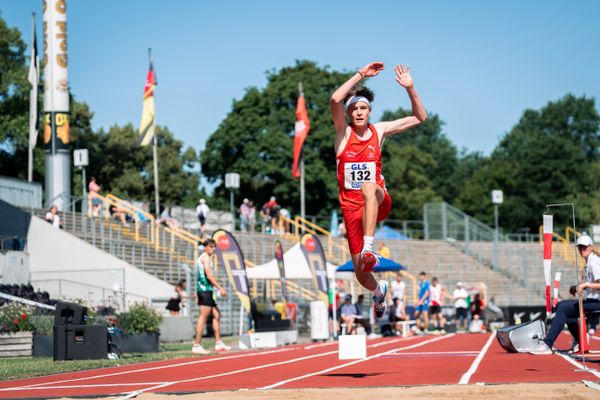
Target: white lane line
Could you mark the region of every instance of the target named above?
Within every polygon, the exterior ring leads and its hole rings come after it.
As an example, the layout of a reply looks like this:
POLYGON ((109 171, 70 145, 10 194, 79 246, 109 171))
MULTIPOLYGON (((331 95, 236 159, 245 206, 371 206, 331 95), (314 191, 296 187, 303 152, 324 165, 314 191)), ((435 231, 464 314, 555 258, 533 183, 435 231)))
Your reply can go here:
POLYGON ((63 389, 87 388, 108 387, 119 387, 134 386, 155 385, 159 385, 168 384, 172 382, 140 382, 138 383, 120 383, 98 384, 91 384, 67 385, 45 386, 38 386, 29 388, 27 387, 23 387, 12 389, 14 391, 44 390, 63 389))
POLYGON ((485 355, 491 344, 496 335, 496 330, 490 336, 486 343, 475 360, 473 362, 471 366, 467 372, 460 378, 459 384, 468 384, 471 377, 477 369, 481 361, 485 355))
POLYGON ((576 361, 570 357, 564 354, 558 353, 554 353, 557 354, 570 363, 580 369, 584 370, 597 377, 598 378, 600 378, 600 374, 597 370, 589 368, 589 367, 585 368, 582 364, 576 361))
POLYGON ((450 338, 455 334, 449 334, 451 335, 442 336, 431 339, 398 349, 394 349, 373 355, 360 360, 353 361, 319 371, 312 373, 306 374, 298 377, 292 378, 274 383, 274 384, 258 388, 258 390, 266 390, 281 386, 291 382, 311 377, 316 375, 320 375, 328 372, 370 360, 374 358, 402 350, 406 350, 421 346, 438 341, 450 338))
POLYGON ((267 351, 257 352, 221 357, 204 358, 197 360, 178 363, 138 369, 89 376, 78 378, 68 379, 34 384, 9 388, 0 388, 0 391, 18 390, 20 388, 32 388, 32 387, 49 385, 93 379, 97 379, 102 378, 129 374, 177 367, 225 360, 249 357, 259 356, 298 349, 300 348, 284 348, 267 351))
MULTIPOLYGON (((177 384, 209 379, 235 374, 281 365, 292 363, 309 359, 328 355, 337 354, 338 350, 331 351, 284 361, 253 367, 223 373, 209 376, 205 376, 197 378, 194 378, 162 384, 144 389, 138 390, 136 395, 150 391, 177 384)), ((389 340, 385 342, 366 346, 369 347, 377 347, 382 345, 383 343, 388 344, 392 344, 397 342, 410 340, 414 338, 402 338, 389 340)), ((133 392, 119 398, 121 400, 125 400, 132 397, 133 392)), ((415 345, 406 347, 407 349, 415 346, 415 345)), ((392 350, 396 351, 397 349, 392 350)))
MULTIPOLYGON (((451 351, 429 352, 406 352, 398 353, 398 355, 449 355, 462 354, 473 355, 477 354, 481 351, 479 350, 475 350, 477 351, 451 351)), ((391 353, 392 355, 396 355, 395 353, 391 353)))

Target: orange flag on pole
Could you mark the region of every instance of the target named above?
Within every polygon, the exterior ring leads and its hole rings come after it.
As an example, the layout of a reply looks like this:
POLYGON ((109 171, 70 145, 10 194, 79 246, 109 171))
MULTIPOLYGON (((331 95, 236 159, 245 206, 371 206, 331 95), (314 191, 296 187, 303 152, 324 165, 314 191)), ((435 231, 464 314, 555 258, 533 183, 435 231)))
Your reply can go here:
POLYGON ((292 176, 296 178, 300 177, 300 172, 299 167, 303 144, 306 138, 310 128, 310 125, 306 108, 304 95, 301 93, 297 101, 295 131, 294 138, 293 161, 292 176))

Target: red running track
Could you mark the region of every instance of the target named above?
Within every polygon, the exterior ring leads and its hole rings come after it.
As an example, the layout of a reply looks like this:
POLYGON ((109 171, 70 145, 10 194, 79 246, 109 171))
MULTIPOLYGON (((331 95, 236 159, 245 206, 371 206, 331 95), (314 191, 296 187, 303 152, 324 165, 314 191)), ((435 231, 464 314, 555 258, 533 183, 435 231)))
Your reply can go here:
MULTIPOLYGON (((359 360, 338 360, 337 342, 291 346, 261 351, 235 352, 208 357, 196 357, 61 374, 42 377, 0 382, 0 398, 45 398, 63 396, 126 395, 131 393, 156 392, 167 393, 251 389, 346 387, 357 386, 407 386, 414 385, 534 382, 575 382, 585 379, 597 380, 600 376, 598 372, 574 372, 578 366, 561 355, 537 356, 507 353, 499 346, 493 334, 451 334, 442 336, 419 336, 407 338, 383 338, 368 341, 367 358, 359 360)), ((564 334, 560 339, 566 347, 564 334)))

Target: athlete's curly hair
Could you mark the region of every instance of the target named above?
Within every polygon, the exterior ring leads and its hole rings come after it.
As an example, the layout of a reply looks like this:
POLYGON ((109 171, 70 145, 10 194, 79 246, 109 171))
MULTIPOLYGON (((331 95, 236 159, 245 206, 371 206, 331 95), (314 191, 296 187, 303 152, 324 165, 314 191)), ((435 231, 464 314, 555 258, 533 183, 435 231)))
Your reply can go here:
POLYGON ((343 101, 344 105, 351 97, 356 96, 362 96, 368 99, 371 104, 374 100, 375 96, 373 92, 368 88, 363 86, 358 86, 358 85, 353 87, 343 101))

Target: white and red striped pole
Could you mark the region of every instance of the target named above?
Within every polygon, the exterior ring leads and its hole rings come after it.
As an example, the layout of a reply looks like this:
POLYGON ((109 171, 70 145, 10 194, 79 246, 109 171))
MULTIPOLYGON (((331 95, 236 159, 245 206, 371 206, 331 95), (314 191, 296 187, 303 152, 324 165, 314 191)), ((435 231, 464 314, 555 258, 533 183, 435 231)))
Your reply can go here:
POLYGON ((552 307, 551 298, 551 274, 552 252, 553 226, 553 215, 543 215, 543 234, 544 246, 543 257, 544 273, 546 288, 545 292, 546 298, 546 314, 547 318, 550 316, 552 307))
POLYGON ((561 272, 556 272, 555 275, 554 279, 553 294, 553 307, 555 308, 559 300, 559 290, 561 278, 561 272))

